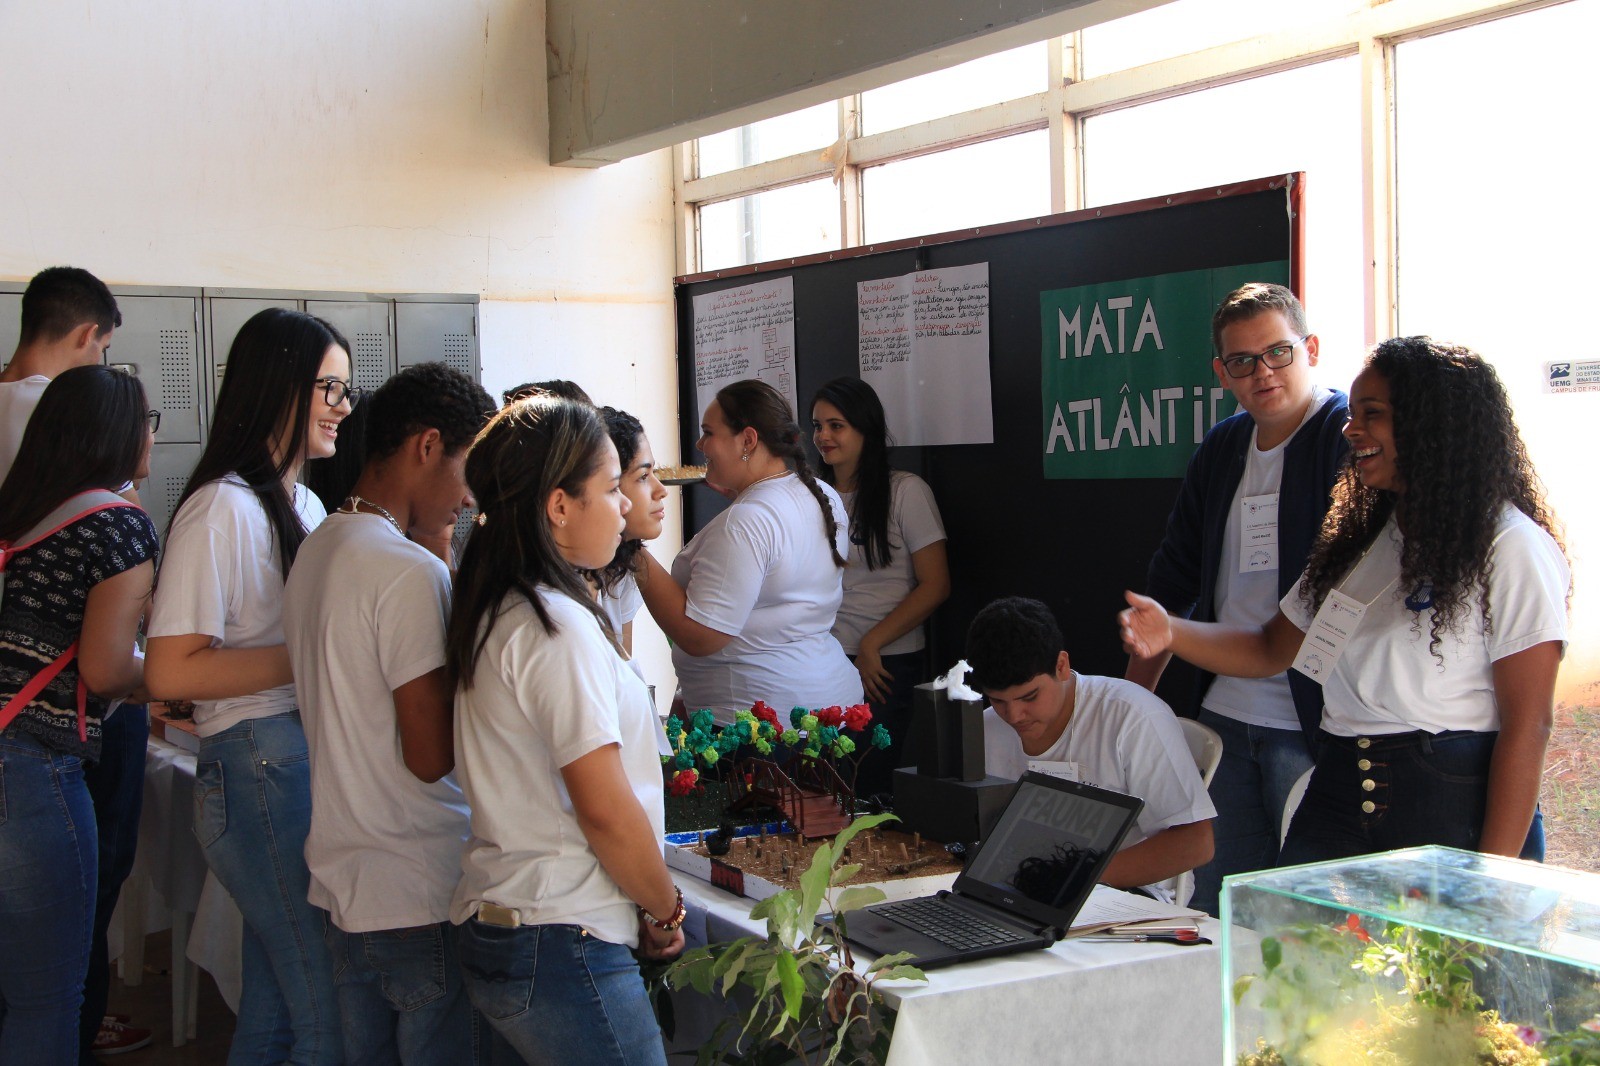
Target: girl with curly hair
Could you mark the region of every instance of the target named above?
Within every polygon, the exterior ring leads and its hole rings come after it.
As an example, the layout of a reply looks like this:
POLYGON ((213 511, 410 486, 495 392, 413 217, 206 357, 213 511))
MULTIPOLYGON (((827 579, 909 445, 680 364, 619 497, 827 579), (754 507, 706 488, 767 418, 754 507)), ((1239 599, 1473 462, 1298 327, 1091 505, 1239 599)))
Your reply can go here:
POLYGON ((1315 622, 1339 610, 1348 635, 1341 648, 1321 648, 1325 707, 1316 765, 1279 860, 1286 865, 1428 844, 1542 858, 1542 834, 1534 821, 1558 667, 1565 648, 1570 570, 1550 511, 1516 426, 1505 390, 1490 365, 1465 348, 1407 336, 1378 344, 1351 389, 1350 462, 1340 475, 1324 527, 1300 583, 1280 603, 1279 613, 1262 627, 1230 627, 1169 618, 1156 602, 1131 593, 1120 619, 1125 647, 1143 656, 1169 649, 1205 669, 1232 676, 1265 676, 1290 667, 1316 671, 1312 640, 1302 641, 1315 622))

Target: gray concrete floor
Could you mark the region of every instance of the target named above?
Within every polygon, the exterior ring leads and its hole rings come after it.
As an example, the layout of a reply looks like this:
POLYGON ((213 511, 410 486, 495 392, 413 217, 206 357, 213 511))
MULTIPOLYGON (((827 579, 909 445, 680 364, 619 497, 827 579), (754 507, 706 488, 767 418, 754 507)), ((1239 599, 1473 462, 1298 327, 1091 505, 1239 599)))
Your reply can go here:
POLYGON ((141 985, 127 986, 113 974, 107 1013, 129 1014, 132 1025, 153 1030, 153 1042, 145 1048, 102 1058, 103 1062, 135 1066, 212 1066, 225 1063, 234 1028, 234 1018, 209 975, 201 970, 199 980, 196 1038, 178 1049, 172 1046, 172 985, 170 971, 171 947, 169 932, 150 935, 146 942, 145 971, 141 985))

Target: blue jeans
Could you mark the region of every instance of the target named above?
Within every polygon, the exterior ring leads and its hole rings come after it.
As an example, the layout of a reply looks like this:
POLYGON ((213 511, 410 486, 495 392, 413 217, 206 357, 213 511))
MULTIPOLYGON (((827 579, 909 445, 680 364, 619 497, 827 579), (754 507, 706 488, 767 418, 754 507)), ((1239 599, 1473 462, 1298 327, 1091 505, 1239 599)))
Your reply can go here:
POLYGON ((95 917, 79 1025, 79 1066, 98 1066, 91 1050, 105 1012, 110 984, 107 933, 122 886, 131 871, 135 857, 142 806, 142 794, 149 729, 148 707, 141 704, 125 704, 103 723, 100 760, 86 767, 84 776, 92 801, 98 828, 98 874, 95 917))
POLYGON ((342 1023, 347 1066, 378 1066, 384 1064, 455 1066, 488 1066, 492 1033, 472 1007, 463 988, 454 927, 447 922, 419 927, 347 934, 329 921, 325 933, 333 964, 342 1023))
MULTIPOLYGON (((1489 767, 1498 733, 1446 732, 1433 735, 1417 732, 1359 738, 1334 736, 1323 732, 1315 769, 1302 802, 1297 810, 1278 862, 1283 866, 1357 856, 1408 847, 1436 845, 1476 851, 1486 810, 1489 767)), ((1542 817, 1537 811, 1522 853, 1526 859, 1543 856, 1542 817)))
POLYGON ((98 841, 93 809, 79 757, 52 752, 13 728, 0 736, 0 1063, 33 1066, 71 1066, 78 1061, 78 1023, 94 915, 98 841))
POLYGON ((1208 792, 1218 814, 1213 823, 1214 853, 1212 860, 1194 871, 1195 889, 1189 905, 1215 915, 1220 908, 1219 895, 1224 875, 1268 869, 1277 866, 1283 812, 1293 784, 1313 763, 1301 730, 1271 728, 1251 725, 1202 709, 1198 721, 1218 732, 1223 744, 1222 755, 1208 792))
POLYGON ((298 712, 242 722, 201 742, 196 771, 194 828, 212 871, 237 903, 244 920, 241 954, 242 988, 240 1008, 228 1062, 232 1066, 287 1062, 304 1066, 340 1063, 343 1056, 337 1000, 324 932, 325 914, 308 902, 309 874, 303 854, 311 808, 307 747, 298 712))
POLYGON ((554 925, 499 928, 470 919, 458 928, 460 961, 471 1002, 520 1056, 535 1066, 612 1066, 666 1066, 663 1040, 634 957, 628 948, 594 938, 577 926, 554 925))

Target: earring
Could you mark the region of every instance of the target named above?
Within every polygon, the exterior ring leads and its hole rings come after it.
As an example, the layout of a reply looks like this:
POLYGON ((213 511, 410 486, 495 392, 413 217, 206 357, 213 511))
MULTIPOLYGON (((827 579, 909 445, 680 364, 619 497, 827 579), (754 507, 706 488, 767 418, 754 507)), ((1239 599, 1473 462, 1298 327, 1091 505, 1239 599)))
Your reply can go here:
POLYGON ((743 462, 748 462, 749 456, 749 452, 743 452, 741 458, 743 462))
POLYGON ((561 519, 559 523, 560 527, 564 528, 567 523, 565 519, 561 519))

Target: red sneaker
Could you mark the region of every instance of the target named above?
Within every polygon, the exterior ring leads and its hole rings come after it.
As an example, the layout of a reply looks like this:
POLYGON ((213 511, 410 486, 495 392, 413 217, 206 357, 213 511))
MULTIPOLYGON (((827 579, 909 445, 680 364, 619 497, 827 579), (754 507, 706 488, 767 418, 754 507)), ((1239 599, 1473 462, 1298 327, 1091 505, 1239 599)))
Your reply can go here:
POLYGON ((148 1046, 152 1040, 152 1033, 150 1029, 133 1027, 117 1020, 114 1016, 106 1016, 103 1020, 93 1044, 92 1050, 99 1055, 113 1055, 136 1050, 148 1046))

